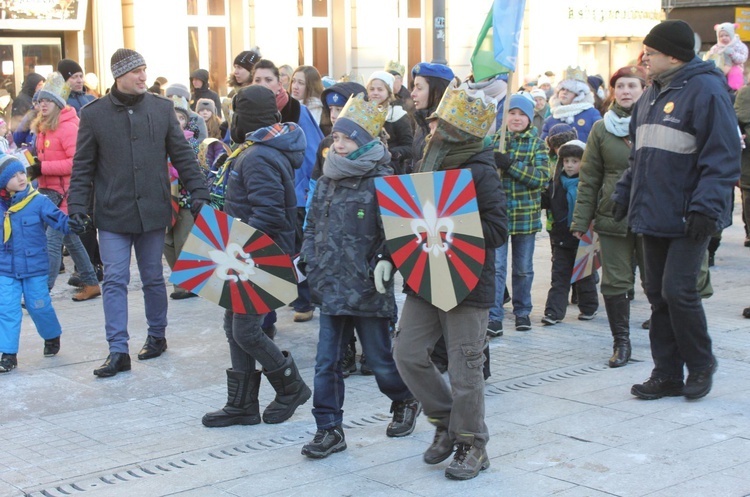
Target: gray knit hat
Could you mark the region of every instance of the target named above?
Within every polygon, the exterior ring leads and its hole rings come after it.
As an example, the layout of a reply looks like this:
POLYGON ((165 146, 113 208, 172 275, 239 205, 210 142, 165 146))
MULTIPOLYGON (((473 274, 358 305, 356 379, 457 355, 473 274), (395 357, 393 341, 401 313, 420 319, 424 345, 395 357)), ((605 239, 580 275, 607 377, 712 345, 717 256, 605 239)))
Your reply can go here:
POLYGON ((114 53, 111 58, 111 70, 114 78, 116 79, 137 68, 146 65, 145 60, 141 54, 131 49, 121 48, 114 53))
POLYGON ((174 83, 165 88, 165 94, 167 98, 171 97, 175 95, 182 97, 189 101, 191 98, 190 92, 186 86, 182 84, 178 83, 174 83))

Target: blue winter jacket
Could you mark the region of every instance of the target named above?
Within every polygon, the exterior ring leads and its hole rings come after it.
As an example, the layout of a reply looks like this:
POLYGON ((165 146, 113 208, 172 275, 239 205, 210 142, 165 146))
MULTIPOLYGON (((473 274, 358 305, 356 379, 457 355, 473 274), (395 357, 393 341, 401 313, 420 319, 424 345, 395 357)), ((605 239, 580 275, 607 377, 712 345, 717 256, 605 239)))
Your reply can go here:
POLYGON ((94 95, 83 92, 77 92, 71 91, 71 92, 67 100, 67 104, 75 109, 78 116, 80 116, 80 111, 82 107, 96 99, 94 95))
POLYGON ((704 62, 696 57, 678 70, 668 85, 663 89, 656 80, 643 94, 634 108, 630 125, 630 137, 633 143, 628 168, 616 186, 612 198, 615 202, 629 206, 628 222, 632 232, 667 238, 681 237, 686 235, 686 218, 690 212, 697 212, 716 220, 718 231, 731 223, 732 190, 740 175, 740 142, 736 120, 724 75, 710 61, 704 62))
POLYGON ((306 140, 306 147, 304 153, 304 160, 300 168, 295 171, 295 190, 297 198, 297 207, 305 207, 310 186, 310 180, 314 166, 316 162, 318 146, 324 137, 323 133, 310 112, 304 105, 300 105, 300 115, 297 123, 304 133, 306 140))
MULTIPOLYGON (((578 139, 585 143, 592 128, 595 122, 602 119, 600 112, 595 108, 592 107, 581 112, 573 117, 573 122, 569 124, 576 129, 578 135, 578 139)), ((564 123, 568 124, 561 119, 556 118, 551 115, 544 121, 542 129, 541 138, 546 139, 551 128, 557 124, 564 123)))
MULTIPOLYGON (((10 214, 11 226, 11 235, 7 243, 1 243, 5 237, 4 225, 0 222, 0 275, 17 279, 38 276, 47 275, 49 271, 49 260, 47 250, 46 225, 65 234, 69 234, 68 216, 61 211, 45 195, 37 194, 22 210, 10 214)), ((25 191, 16 193, 11 199, 11 206, 21 202, 31 191, 28 186, 25 191)), ((3 219, 10 206, 4 201, 0 199, 0 219, 3 219)))
POLYGON ((228 181, 224 210, 227 214, 244 222, 268 235, 288 254, 294 254, 297 211, 297 200, 294 188, 294 173, 302 164, 306 143, 305 136, 300 127, 293 123, 284 123, 268 127, 262 128, 247 135, 246 139, 256 142, 240 154, 233 162, 228 181))

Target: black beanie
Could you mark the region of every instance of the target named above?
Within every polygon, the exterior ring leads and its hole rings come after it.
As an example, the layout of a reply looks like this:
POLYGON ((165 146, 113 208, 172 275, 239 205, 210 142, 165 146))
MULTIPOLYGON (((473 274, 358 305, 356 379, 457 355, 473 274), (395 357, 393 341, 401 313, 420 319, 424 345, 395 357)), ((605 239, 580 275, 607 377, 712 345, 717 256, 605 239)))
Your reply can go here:
POLYGON ((673 57, 685 62, 692 60, 695 56, 695 38, 693 29, 685 21, 679 20, 667 20, 653 27, 643 41, 643 45, 654 49, 665 55, 673 57))
POLYGON ((279 122, 281 117, 276 105, 276 97, 270 89, 260 85, 252 85, 239 90, 232 100, 233 114, 230 132, 231 138, 235 143, 243 143, 247 134, 264 127, 270 126, 279 122))
POLYGON ((259 61, 261 57, 259 53, 252 50, 240 52, 235 58, 233 64, 238 65, 244 68, 248 71, 252 73, 255 64, 259 61))
POLYGON ((57 70, 62 76, 66 82, 73 74, 79 73, 83 73, 83 69, 81 67, 77 62, 70 59, 63 59, 58 62, 57 70))

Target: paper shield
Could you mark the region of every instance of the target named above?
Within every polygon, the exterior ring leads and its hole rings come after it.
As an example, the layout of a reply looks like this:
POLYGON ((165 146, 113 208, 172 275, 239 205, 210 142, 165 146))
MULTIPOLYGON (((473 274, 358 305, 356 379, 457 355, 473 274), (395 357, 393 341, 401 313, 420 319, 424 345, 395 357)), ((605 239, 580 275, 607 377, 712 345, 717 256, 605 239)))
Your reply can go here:
POLYGON ((201 211, 174 266, 170 281, 202 297, 236 313, 245 314, 262 314, 283 306, 297 298, 297 282, 293 265, 290 256, 286 254, 266 234, 205 205, 201 211))
POLYGON ((446 312, 458 305, 477 285, 485 259, 485 247, 471 170, 451 170, 445 171, 384 177, 375 179, 380 211, 389 250, 393 261, 401 273, 407 285, 421 297, 446 312))
POLYGON ((587 231, 580 240, 577 252, 571 279, 571 284, 593 274, 593 272, 601 267, 600 252, 600 247, 599 236, 593 229, 593 222, 587 231))

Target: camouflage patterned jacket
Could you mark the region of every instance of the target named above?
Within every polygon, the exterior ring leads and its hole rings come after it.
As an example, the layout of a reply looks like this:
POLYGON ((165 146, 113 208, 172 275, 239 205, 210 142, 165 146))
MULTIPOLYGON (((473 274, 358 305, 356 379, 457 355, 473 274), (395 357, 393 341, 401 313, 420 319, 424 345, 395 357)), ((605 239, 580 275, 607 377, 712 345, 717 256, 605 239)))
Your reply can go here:
POLYGON ((324 175, 319 178, 308 215, 301 255, 306 264, 307 272, 313 303, 320 305, 322 313, 330 315, 345 315, 375 317, 393 317, 393 288, 392 279, 385 295, 377 293, 372 276, 373 269, 381 257, 389 258, 385 251, 385 237, 378 207, 374 181, 376 177, 389 175, 393 172, 388 166, 390 154, 386 152, 376 166, 363 176, 334 180, 324 175))

